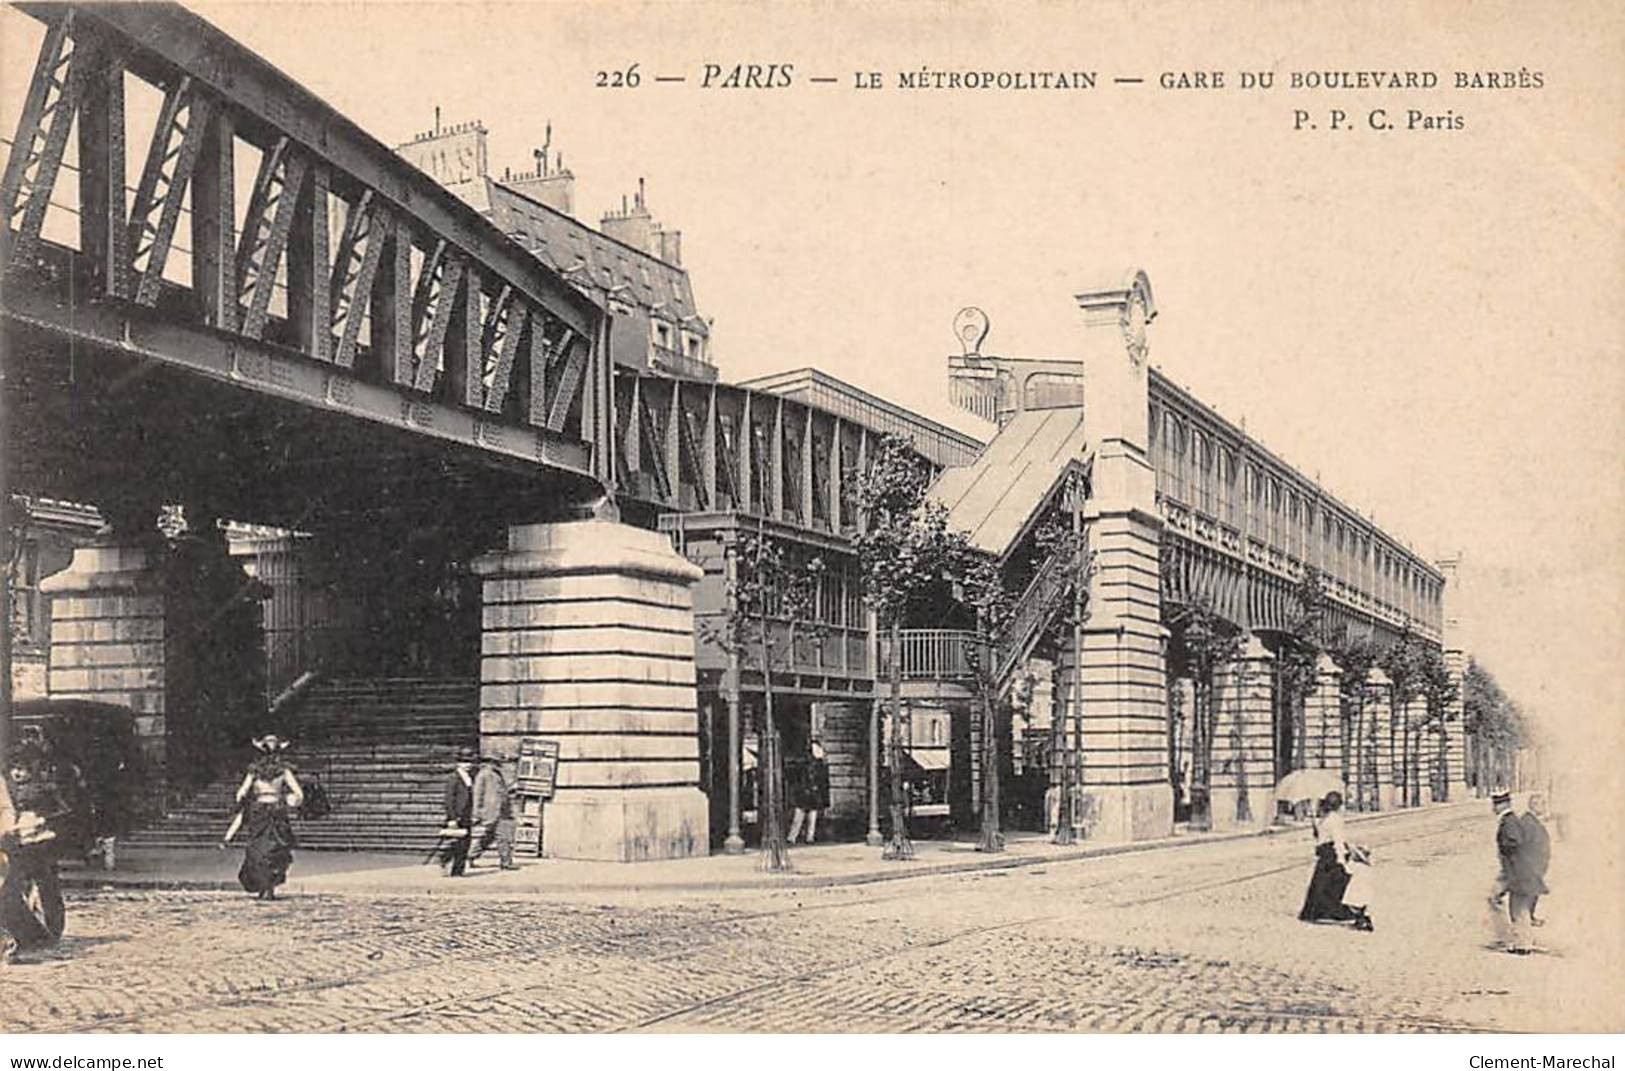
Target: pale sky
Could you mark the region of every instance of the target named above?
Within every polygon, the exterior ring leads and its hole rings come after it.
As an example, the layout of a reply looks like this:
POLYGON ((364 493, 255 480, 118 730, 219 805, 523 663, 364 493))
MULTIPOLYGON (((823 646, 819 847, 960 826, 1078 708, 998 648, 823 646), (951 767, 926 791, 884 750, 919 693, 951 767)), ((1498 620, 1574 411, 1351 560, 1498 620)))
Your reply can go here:
MULTIPOLYGON (((1161 314, 1151 329, 1151 360, 1195 393, 1426 557, 1464 554, 1461 606, 1473 651, 1515 696, 1591 753, 1618 757, 1622 642, 1622 312, 1625 278, 1621 157, 1625 36, 1607 5, 1570 4, 1541 14, 1516 4, 1345 5, 1321 4, 714 4, 195 4, 191 6, 390 145, 442 121, 484 120, 494 169, 528 167, 547 120, 577 182, 577 215, 592 222, 644 177, 655 217, 680 231, 700 310, 715 320, 714 357, 728 380, 811 364, 926 414, 985 435, 989 429, 949 406, 945 365, 955 310, 975 303, 992 318, 989 353, 1067 357, 1082 330, 1072 294, 1132 266, 1148 271, 1161 314), (1096 70, 1101 84, 1091 92, 899 90, 898 72, 921 70, 1096 70), (1436 91, 1291 90, 1290 71, 1394 68, 1439 72, 1436 91), (796 85, 776 90, 701 89, 703 64, 793 63, 796 85), (1160 72, 1275 70, 1273 91, 1159 89, 1160 72), (1541 71, 1541 90, 1454 91, 1453 70, 1541 71), (1462 117, 1464 130, 1374 133, 1363 124, 1377 106, 1403 127, 1407 107, 1462 117), (595 74, 638 62, 643 81, 635 91, 594 88, 595 74), (883 72, 884 91, 854 91, 856 70, 883 72), (1331 132, 1323 113, 1337 106, 1361 128, 1331 132), (1323 129, 1293 131, 1293 109, 1308 109, 1323 129), (686 84, 654 84, 655 74, 689 76, 686 84)), ((3 123, 10 138, 39 25, 8 7, 1 13, 3 123)))

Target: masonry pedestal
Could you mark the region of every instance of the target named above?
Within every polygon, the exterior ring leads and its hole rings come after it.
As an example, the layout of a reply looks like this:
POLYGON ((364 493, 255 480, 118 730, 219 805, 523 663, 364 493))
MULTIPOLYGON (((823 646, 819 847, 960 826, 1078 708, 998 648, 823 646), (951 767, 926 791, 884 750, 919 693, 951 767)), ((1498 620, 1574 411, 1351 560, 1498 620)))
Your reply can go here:
POLYGON ((1317 660, 1315 685, 1305 699, 1306 767, 1334 770, 1340 773, 1343 767, 1343 744, 1340 694, 1341 690, 1341 672, 1329 658, 1323 655, 1317 660))
POLYGON ((166 753, 166 633, 164 581, 162 567, 163 546, 158 540, 121 542, 110 537, 77 549, 68 568, 43 580, 39 588, 51 598, 51 644, 48 692, 52 698, 75 698, 127 706, 136 712, 136 729, 146 766, 146 779, 156 802, 162 799, 166 753))
MULTIPOLYGON (((1118 441, 1103 442, 1096 457, 1094 492, 1085 512, 1088 538, 1097 558, 1090 582, 1090 613, 1082 641, 1082 812, 1077 818, 1086 838, 1111 841, 1139 840, 1168 836, 1173 830, 1173 796, 1167 768, 1167 693, 1159 594, 1159 518, 1134 504, 1148 501, 1151 472, 1142 457, 1118 441)), ((1075 668, 1070 642, 1064 642, 1058 661, 1057 680, 1063 701, 1070 709, 1075 668)))
POLYGON ((627 861, 681 858, 708 853, 708 808, 700 781, 692 590, 702 571, 674 552, 662 535, 603 520, 510 527, 507 549, 478 558, 472 567, 483 580, 481 730, 484 747, 510 760, 517 755, 520 737, 535 736, 560 743, 556 796, 544 809, 543 854, 563 858, 627 861))
POLYGON ((1254 828, 1269 824, 1274 818, 1274 740, 1271 654, 1256 637, 1250 636, 1241 657, 1215 671, 1216 719, 1213 746, 1212 827, 1215 831, 1240 828, 1254 828))
POLYGON ((1391 703, 1390 681, 1381 669, 1373 669, 1369 675, 1366 696, 1366 712, 1368 727, 1367 749, 1375 779, 1376 807, 1380 810, 1390 810, 1397 806, 1398 796, 1394 783, 1395 767, 1389 736, 1394 719, 1391 703))

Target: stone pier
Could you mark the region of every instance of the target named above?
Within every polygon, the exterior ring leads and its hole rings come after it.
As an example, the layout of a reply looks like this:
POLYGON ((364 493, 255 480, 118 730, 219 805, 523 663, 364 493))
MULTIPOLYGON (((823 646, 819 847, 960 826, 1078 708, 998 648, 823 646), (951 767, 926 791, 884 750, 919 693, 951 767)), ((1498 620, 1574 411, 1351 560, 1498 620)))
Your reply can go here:
POLYGON ((692 590, 702 571, 676 553, 665 536, 609 521, 591 520, 510 528, 507 549, 477 558, 473 569, 483 580, 481 727, 483 745, 510 760, 517 755, 520 738, 531 735, 560 743, 556 797, 544 807, 543 854, 564 858, 628 861, 680 858, 708 853, 708 806, 700 784, 692 590))
POLYGON ((166 655, 165 584, 162 568, 163 545, 158 539, 121 541, 108 537, 76 550, 68 568, 43 580, 39 589, 51 597, 51 648, 47 689, 52 698, 82 699, 128 706, 136 713, 136 730, 155 801, 162 799, 166 758, 166 655))
POLYGON ((1340 697, 1341 683, 1341 671, 1330 658, 1323 655, 1317 660, 1315 688, 1305 697, 1306 767, 1327 769, 1341 772, 1343 765, 1343 746, 1340 697))
MULTIPOLYGON (((1154 473, 1148 457, 1146 346, 1145 326, 1156 314, 1145 273, 1135 271, 1118 284, 1077 295, 1085 326, 1081 339, 1086 397, 1085 430, 1095 450, 1092 480, 1084 514, 1085 533, 1095 557, 1093 574, 1088 578, 1089 608, 1082 644, 1083 827, 1088 837, 1112 840, 1144 839, 1169 835, 1173 822, 1173 795, 1167 768, 1167 687, 1160 596, 1160 543, 1163 523, 1156 507, 1154 473)), ((1067 695, 1077 668, 1066 643, 1057 676, 1067 695)))
POLYGON ((1274 747, 1272 655, 1255 636, 1250 636, 1241 657, 1215 671, 1214 696, 1216 711, 1213 759, 1212 815, 1214 831, 1267 825, 1274 817, 1274 747), (1245 793, 1245 814, 1240 804, 1245 793))
POLYGON ((1389 679, 1381 669, 1372 669, 1368 677, 1366 695, 1367 748, 1375 773, 1376 805, 1379 810, 1392 810, 1399 804, 1394 784, 1395 767, 1393 750, 1390 746, 1390 730, 1393 720, 1389 679))

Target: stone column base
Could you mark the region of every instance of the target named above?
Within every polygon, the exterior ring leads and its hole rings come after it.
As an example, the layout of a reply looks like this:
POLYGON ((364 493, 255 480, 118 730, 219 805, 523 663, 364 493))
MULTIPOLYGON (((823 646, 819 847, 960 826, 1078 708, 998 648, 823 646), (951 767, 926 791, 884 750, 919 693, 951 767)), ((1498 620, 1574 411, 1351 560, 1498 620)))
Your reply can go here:
POLYGON ((1245 822, 1237 821, 1236 810, 1239 791, 1234 788, 1213 788, 1212 793, 1212 822, 1211 829, 1215 832, 1264 828, 1273 821, 1275 812, 1275 798, 1272 790, 1253 787, 1248 790, 1248 797, 1251 819, 1245 822))
POLYGON ((511 527, 506 550, 481 556, 472 567, 484 580, 481 709, 482 747, 511 761, 527 736, 557 743, 559 757, 554 796, 543 813, 543 854, 567 858, 615 861, 670 859, 709 853, 709 805, 699 786, 700 774, 691 587, 703 573, 676 553, 662 535, 604 520, 511 527))
POLYGON ((1378 785, 1378 809, 1384 811, 1399 809, 1401 799, 1400 788, 1392 784, 1386 783, 1378 785))
POLYGON ((639 790, 577 789, 545 805, 543 825, 543 856, 567 859, 631 862, 707 855, 709 848, 709 808, 706 796, 696 787, 671 787, 639 790))
POLYGON ((1154 784, 1131 786, 1083 786, 1081 824, 1086 838, 1096 841, 1137 841, 1171 836, 1173 829, 1173 797, 1171 786, 1154 784))

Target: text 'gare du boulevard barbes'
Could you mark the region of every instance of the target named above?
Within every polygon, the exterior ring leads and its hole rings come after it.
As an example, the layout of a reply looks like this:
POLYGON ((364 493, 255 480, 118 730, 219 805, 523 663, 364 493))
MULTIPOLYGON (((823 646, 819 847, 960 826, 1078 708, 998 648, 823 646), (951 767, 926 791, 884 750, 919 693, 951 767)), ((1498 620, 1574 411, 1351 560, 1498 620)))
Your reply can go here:
POLYGON ((1077 352, 1047 361, 982 355, 985 320, 967 314, 948 374, 955 403, 988 421, 985 443, 811 368, 731 384, 720 378, 674 231, 654 221, 642 186, 594 227, 577 218, 572 175, 548 138, 529 170, 493 172, 481 124, 439 125, 392 150, 201 18, 175 7, 24 7, 42 23, 40 56, 3 180, 9 480, 29 505, 13 633, 17 690, 132 707, 163 819, 136 837, 147 844, 211 843, 229 812, 241 746, 273 717, 340 806, 300 835, 312 846, 420 849, 433 840, 440 780, 453 749, 474 744, 514 762, 529 739, 556 744, 557 771, 538 836, 549 855, 635 860, 737 849, 754 824, 763 667, 718 641, 742 540, 759 535, 823 569, 798 643, 783 619, 772 677, 784 754, 825 749, 833 832, 854 837, 878 830, 883 739, 902 737, 909 807, 920 826, 973 825, 985 785, 976 666, 992 661, 999 757, 1012 821, 1044 829, 1046 790, 1072 785, 1071 820, 1083 837, 1133 839, 1167 836, 1193 789, 1192 709, 1200 690, 1216 705, 1210 809, 1215 825, 1268 821, 1276 779, 1302 766, 1369 768, 1371 802, 1457 795, 1494 774, 1451 710, 1418 734, 1414 762, 1374 745, 1421 722, 1421 698, 1394 705, 1379 669, 1359 688, 1322 655, 1306 688, 1286 688, 1282 663, 1312 586, 1323 633, 1430 647, 1462 671, 1442 602, 1453 563, 1429 563, 1149 366, 1147 326, 1157 311, 1143 271, 1081 293, 1077 352), (933 476, 928 495, 1020 596, 999 635, 979 637, 974 610, 949 602, 902 621, 895 645, 866 604, 854 542, 866 521, 853 495, 887 436, 903 436, 933 476), (1186 636, 1193 611, 1240 636, 1234 658, 1202 670, 1186 636), (1372 747, 1350 756, 1338 709, 1350 691, 1361 694, 1372 747), (1079 570, 1039 536, 1076 522, 1086 534, 1093 565, 1079 570), (1079 628, 1066 625, 1080 575, 1089 611, 1079 628), (895 717, 884 683, 893 664, 903 681, 895 717))

